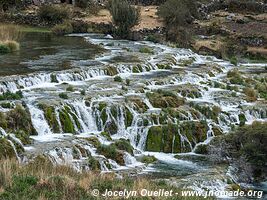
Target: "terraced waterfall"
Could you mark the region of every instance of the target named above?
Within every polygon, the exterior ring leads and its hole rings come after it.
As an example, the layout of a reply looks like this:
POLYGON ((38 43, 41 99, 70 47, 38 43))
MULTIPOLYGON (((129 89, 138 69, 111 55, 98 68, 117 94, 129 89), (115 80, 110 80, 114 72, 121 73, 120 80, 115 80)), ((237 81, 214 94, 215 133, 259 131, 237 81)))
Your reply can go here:
MULTIPOLYGON (((90 59, 71 60, 69 68, 56 71, 45 72, 41 70, 20 75, 13 75, 2 77, 0 81, 0 92, 5 94, 9 92, 23 95, 22 99, 14 100, 1 100, 0 140, 9 152, 19 158, 21 162, 27 162, 36 157, 44 157, 50 160, 55 164, 65 164, 73 166, 76 170, 88 170, 98 168, 104 171, 114 171, 135 172, 139 174, 153 173, 159 176, 168 177, 175 176, 180 178, 187 177, 194 189, 202 187, 221 188, 226 186, 226 170, 208 166, 204 161, 194 162, 181 157, 191 155, 197 155, 213 137, 228 133, 233 128, 246 123, 249 124, 256 120, 267 120, 267 108, 262 99, 252 102, 245 89, 246 84, 257 85, 267 81, 266 72, 266 64, 241 64, 238 71, 228 62, 207 56, 202 56, 185 49, 180 49, 147 42, 118 41, 101 35, 89 34, 87 35, 72 35, 67 37, 72 38, 82 37, 89 43, 105 49, 104 53, 90 59), (143 155, 153 155, 159 160, 158 164, 147 165, 140 159, 143 155), (9 126, 16 117, 20 118, 24 123, 15 122, 13 127, 9 126), (206 179, 206 185, 202 180, 204 175, 206 179)), ((28 65, 40 64, 39 60, 27 61, 28 65)), ((188 184, 180 180, 180 184, 188 184)))

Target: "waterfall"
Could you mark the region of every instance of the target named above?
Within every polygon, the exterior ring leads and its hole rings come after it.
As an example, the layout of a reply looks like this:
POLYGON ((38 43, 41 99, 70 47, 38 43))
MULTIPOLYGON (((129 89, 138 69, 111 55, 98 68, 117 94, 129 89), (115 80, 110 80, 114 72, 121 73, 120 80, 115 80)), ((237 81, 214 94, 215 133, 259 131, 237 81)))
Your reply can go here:
POLYGON ((53 133, 52 132, 45 118, 43 111, 39 109, 32 105, 28 104, 27 107, 29 108, 29 112, 30 112, 33 125, 33 126, 37 132, 39 136, 49 135, 53 133))

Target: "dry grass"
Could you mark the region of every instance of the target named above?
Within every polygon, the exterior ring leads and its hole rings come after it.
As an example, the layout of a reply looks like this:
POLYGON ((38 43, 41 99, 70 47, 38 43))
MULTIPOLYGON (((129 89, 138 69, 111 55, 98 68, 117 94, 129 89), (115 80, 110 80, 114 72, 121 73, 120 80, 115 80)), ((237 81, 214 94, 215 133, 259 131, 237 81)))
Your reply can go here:
POLYGON ((21 38, 22 34, 20 30, 21 30, 19 26, 15 25, 0 25, 0 41, 4 42, 9 41, 17 41, 21 38))

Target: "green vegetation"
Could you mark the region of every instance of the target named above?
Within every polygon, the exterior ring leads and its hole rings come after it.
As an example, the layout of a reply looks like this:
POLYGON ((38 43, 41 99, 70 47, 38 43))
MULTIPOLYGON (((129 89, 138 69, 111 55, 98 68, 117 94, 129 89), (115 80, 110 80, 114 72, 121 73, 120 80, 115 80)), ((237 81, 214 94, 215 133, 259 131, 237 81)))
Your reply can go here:
MULTIPOLYGON (((251 177, 255 177, 255 181, 260 181, 265 179, 267 174, 266 168, 267 156, 267 123, 255 122, 251 125, 248 125, 241 127, 237 130, 227 135, 223 135, 214 139, 209 146, 208 150, 210 154, 214 154, 214 152, 221 152, 215 155, 216 158, 220 157, 221 158, 230 157, 230 163, 235 164, 240 172, 238 172, 237 176, 247 174, 248 178, 251 182, 251 177), (242 165, 245 161, 246 166, 242 165)), ((239 177, 243 181, 246 177, 239 177)))
POLYGON ((63 131, 66 133, 75 133, 75 129, 73 123, 71 119, 71 117, 68 111, 68 109, 66 109, 66 107, 59 112, 59 116, 63 131))
POLYGON ((231 84, 237 84, 241 85, 244 84, 244 79, 241 74, 237 69, 236 69, 229 71, 227 74, 227 78, 229 78, 231 84))
POLYGON ((30 114, 28 110, 24 109, 21 105, 16 105, 16 107, 6 113, 1 113, 0 115, 1 119, 0 122, 0 126, 6 130, 9 131, 9 130, 13 132, 18 131, 23 131, 28 134, 26 135, 31 135, 35 134, 35 131, 32 125, 31 120, 30 114))
POLYGON ((109 5, 110 12, 112 16, 113 23, 114 23, 116 27, 115 34, 122 38, 127 38, 129 34, 131 28, 138 23, 140 17, 140 13, 139 9, 138 9, 133 6, 131 6, 127 0, 110 0, 110 7, 109 5))
POLYGON ((39 8, 38 15, 41 20, 46 22, 52 25, 52 24, 56 24, 63 23, 63 21, 70 18, 70 12, 67 8, 63 6, 49 5, 44 5, 39 8))
POLYGON ((140 53, 153 54, 154 54, 154 52, 152 48, 146 47, 141 47, 139 50, 140 53))
POLYGON ((101 135, 106 138, 106 139, 111 141, 112 139, 109 133, 107 132, 101 132, 101 135))
MULTIPOLYGON (((111 191, 121 191, 122 188, 128 191, 138 191, 138 193, 144 188, 150 191, 157 191, 160 189, 164 189, 165 191, 169 191, 173 190, 174 193, 181 193, 181 189, 169 185, 164 181, 159 181, 141 177, 133 178, 124 174, 122 178, 117 178, 116 174, 112 173, 101 173, 98 171, 99 167, 96 160, 90 159, 88 161, 89 166, 97 171, 78 172, 67 166, 54 166, 45 156, 39 156, 27 164, 21 166, 18 162, 10 159, 1 160, 0 165, 0 184, 1 190, 0 195, 0 199, 7 200, 30 199, 47 199, 56 200, 79 199, 98 199, 91 195, 92 189, 98 189, 102 195, 105 191, 107 189, 111 191)), ((187 197, 186 200, 198 200, 205 199, 209 200, 214 198, 187 197)), ((181 197, 174 196, 176 197, 160 198, 164 200, 174 200, 181 197)), ((150 199, 148 198, 136 197, 135 199, 150 199)), ((117 197, 111 197, 108 199, 117 199, 117 197)))
POLYGON ((125 151, 133 155, 133 147, 131 145, 129 140, 123 139, 118 139, 120 140, 116 140, 113 144, 112 142, 111 146, 115 146, 117 149, 125 151))
POLYGON ((57 35, 59 35, 59 36, 73 33, 73 29, 72 24, 68 22, 64 22, 64 23, 56 25, 52 28, 52 32, 57 35))
POLYGON ((60 92, 59 97, 63 99, 68 99, 68 95, 65 93, 61 93, 60 92))
POLYGON ((10 142, 5 138, 0 138, 0 159, 11 158, 15 158, 16 156, 16 155, 12 146, 10 142))
POLYGON ((245 87, 244 92, 246 96, 246 100, 250 102, 253 102, 257 100, 257 96, 258 96, 255 90, 251 88, 246 88, 245 87))
POLYGON ((22 91, 17 91, 16 93, 12 93, 9 91, 5 93, 4 92, 1 96, 0 94, 0 100, 19 100, 23 98, 23 96, 22 91))
POLYGON ((66 91, 73 92, 75 91, 73 86, 71 85, 69 85, 66 89, 66 91))
POLYGON ((53 131, 54 133, 58 133, 60 132, 60 128, 58 123, 55 111, 55 108, 52 106, 51 106, 44 104, 38 104, 39 108, 43 110, 44 114, 45 117, 49 125, 53 131))
POLYGON ((145 156, 147 155, 141 157, 141 162, 148 164, 154 163, 158 160, 154 157, 156 156, 149 156, 151 155, 145 156))
POLYGON ((0 54, 5 54, 10 53, 10 50, 7 45, 3 44, 0 44, 0 54))
POLYGON ((122 82, 123 81, 121 77, 119 76, 115 76, 114 79, 115 82, 122 82))
POLYGON ((118 150, 115 145, 102 145, 97 149, 97 153, 98 153, 105 156, 106 158, 110 159, 115 160, 118 164, 123 165, 125 164, 124 161, 123 155, 124 157, 123 151, 118 150))
POLYGON ((236 57, 232 57, 230 60, 230 63, 236 66, 237 66, 238 62, 237 58, 236 57))
POLYGON ((156 90, 158 91, 153 91, 153 93, 148 93, 146 94, 149 99, 149 100, 154 107, 159 108, 178 107, 184 104, 185 102, 184 98, 179 97, 172 92, 170 91, 160 90, 156 90))
POLYGON ((98 148, 102 145, 101 144, 97 137, 88 137, 90 138, 86 138, 86 142, 87 141, 91 144, 96 148, 98 148))
POLYGON ((52 83, 58 83, 57 76, 55 74, 51 74, 50 77, 52 83))
POLYGON ((195 153, 200 154, 207 154, 208 152, 208 146, 205 144, 200 144, 196 146, 195 153))

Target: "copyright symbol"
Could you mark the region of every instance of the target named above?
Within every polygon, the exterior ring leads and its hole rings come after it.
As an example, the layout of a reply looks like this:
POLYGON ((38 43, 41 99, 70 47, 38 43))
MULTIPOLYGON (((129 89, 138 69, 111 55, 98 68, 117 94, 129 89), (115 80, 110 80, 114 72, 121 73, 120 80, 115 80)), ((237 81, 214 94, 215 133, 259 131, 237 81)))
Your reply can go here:
POLYGON ((91 194, 94 196, 99 196, 99 190, 97 189, 93 189, 95 190, 92 190, 91 194))

